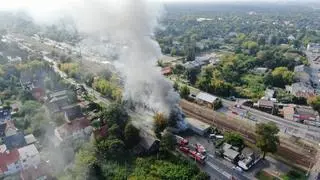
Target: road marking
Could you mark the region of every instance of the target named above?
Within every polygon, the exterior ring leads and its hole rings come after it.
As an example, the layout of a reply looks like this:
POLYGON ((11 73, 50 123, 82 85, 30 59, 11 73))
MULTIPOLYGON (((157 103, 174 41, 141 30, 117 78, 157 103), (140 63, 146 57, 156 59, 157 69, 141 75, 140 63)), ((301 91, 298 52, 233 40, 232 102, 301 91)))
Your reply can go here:
POLYGON ((214 158, 214 155, 210 154, 208 154, 209 157, 214 158))
POLYGON ((215 165, 210 162, 207 162, 208 165, 214 169, 219 172, 227 178, 230 179, 232 178, 232 175, 227 172, 222 170, 222 169, 215 165))

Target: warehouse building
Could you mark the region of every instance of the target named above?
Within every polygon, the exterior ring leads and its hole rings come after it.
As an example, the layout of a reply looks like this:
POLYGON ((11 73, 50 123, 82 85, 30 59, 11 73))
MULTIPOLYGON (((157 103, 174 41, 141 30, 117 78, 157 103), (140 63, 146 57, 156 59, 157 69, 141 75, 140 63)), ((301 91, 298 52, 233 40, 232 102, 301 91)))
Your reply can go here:
POLYGON ((188 124, 189 129, 190 129, 199 135, 203 136, 204 135, 209 131, 210 127, 210 125, 206 123, 205 123, 193 118, 185 118, 185 119, 188 124))

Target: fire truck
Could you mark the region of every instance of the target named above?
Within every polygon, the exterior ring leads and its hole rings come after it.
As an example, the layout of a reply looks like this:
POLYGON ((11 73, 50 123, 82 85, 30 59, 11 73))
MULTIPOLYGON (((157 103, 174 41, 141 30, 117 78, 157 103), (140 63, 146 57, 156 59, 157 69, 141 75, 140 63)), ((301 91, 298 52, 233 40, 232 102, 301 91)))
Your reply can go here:
POLYGON ((189 142, 188 141, 188 140, 183 138, 183 137, 176 135, 175 135, 177 143, 179 146, 187 146, 189 142))
POLYGON ((193 146, 197 152, 198 152, 204 155, 206 154, 206 150, 203 145, 202 145, 198 143, 194 144, 193 146))
POLYGON ((198 163, 203 164, 205 163, 205 160, 206 156, 205 156, 200 153, 185 146, 181 146, 180 145, 179 150, 182 152, 187 155, 191 158, 198 162, 198 163))

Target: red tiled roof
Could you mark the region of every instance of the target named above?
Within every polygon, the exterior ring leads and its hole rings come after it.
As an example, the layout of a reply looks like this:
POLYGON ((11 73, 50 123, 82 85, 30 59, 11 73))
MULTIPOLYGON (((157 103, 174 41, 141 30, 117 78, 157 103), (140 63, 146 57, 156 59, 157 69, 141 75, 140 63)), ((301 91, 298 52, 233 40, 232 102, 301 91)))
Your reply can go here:
POLYGON ((76 132, 80 130, 84 129, 89 126, 90 126, 90 122, 86 117, 82 117, 74 120, 69 123, 66 123, 61 126, 57 128, 57 130, 62 138, 64 138, 66 136, 70 135, 74 132, 76 132))
POLYGON ((19 160, 19 153, 17 149, 14 149, 10 151, 7 151, 3 153, 0 154, 0 171, 3 172, 7 171, 8 169, 7 170, 7 165, 9 165, 13 163, 14 163, 19 160))

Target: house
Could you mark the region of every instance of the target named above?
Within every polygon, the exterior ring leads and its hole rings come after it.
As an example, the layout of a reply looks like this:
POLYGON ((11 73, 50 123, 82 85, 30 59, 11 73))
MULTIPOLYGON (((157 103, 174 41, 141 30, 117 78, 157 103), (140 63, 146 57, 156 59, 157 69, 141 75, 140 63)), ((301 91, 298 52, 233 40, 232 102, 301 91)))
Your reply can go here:
POLYGON ((69 100, 67 96, 63 96, 59 97, 54 97, 47 102, 46 105, 52 114, 53 113, 61 112, 62 108, 69 105, 69 100))
POLYGON ((34 136, 33 134, 28 134, 30 135, 26 135, 24 138, 27 145, 33 144, 37 142, 37 140, 34 136))
POLYGON ((19 159, 21 163, 22 167, 22 169, 29 169, 27 168, 38 166, 40 163, 40 156, 39 152, 35 146, 34 144, 31 144, 18 149, 19 155, 19 159))
POLYGON ((4 136, 3 141, 6 146, 8 150, 12 150, 13 149, 22 147, 26 145, 27 145, 25 140, 24 138, 24 134, 20 132, 17 133, 17 134, 10 136, 5 137, 4 136))
POLYGON ((172 74, 172 68, 170 67, 164 67, 163 69, 162 67, 161 74, 164 75, 168 75, 172 74))
POLYGON ((313 87, 312 89, 312 86, 305 83, 299 82, 297 83, 295 83, 290 86, 286 86, 286 90, 289 92, 293 95, 297 97, 303 97, 308 99, 308 98, 316 96, 315 95, 315 91, 313 87))
POLYGON ((282 111, 284 119, 285 119, 289 120, 294 121, 295 117, 294 119, 295 110, 294 106, 286 106, 288 107, 283 107, 282 111))
POLYGON ((140 140, 139 144, 135 148, 136 153, 139 154, 150 154, 154 153, 158 151, 160 147, 160 140, 156 138, 152 135, 147 132, 148 131, 140 130, 140 140))
POLYGON ((71 140, 80 139, 85 138, 90 136, 92 131, 92 127, 90 126, 90 122, 86 117, 82 117, 74 120, 68 123, 66 123, 55 129, 55 135, 60 142, 71 140))
POLYGON ((260 99, 256 104, 255 102, 253 106, 257 108, 261 109, 267 112, 273 113, 274 107, 274 102, 270 100, 260 99))
POLYGON ((21 180, 52 180, 56 178, 53 178, 51 174, 52 174, 51 169, 47 163, 42 163, 37 166, 32 166, 26 169, 21 170, 20 175, 21 180))
POLYGON ((240 153, 236 151, 233 148, 232 150, 232 145, 227 143, 224 143, 222 148, 223 152, 223 154, 224 158, 228 160, 229 161, 233 162, 233 163, 237 161, 237 159, 240 154, 240 153))
POLYGON ((19 153, 17 149, 14 149, 10 151, 8 150, 5 151, 0 153, 0 177, 2 177, 16 173, 21 169, 21 166, 19 158, 19 153))
POLYGON ((6 137, 11 136, 17 134, 18 129, 16 128, 14 124, 11 120, 7 120, 5 124, 6 124, 5 133, 5 135, 6 137))
POLYGON ((4 123, 8 120, 11 120, 11 110, 8 108, 6 108, 0 107, 0 124, 4 123))
POLYGON ((188 124, 189 129, 190 129, 199 135, 203 136, 204 135, 209 131, 210 127, 210 125, 208 124, 193 118, 185 118, 185 120, 188 124))
POLYGON ((197 103, 199 104, 209 106, 207 107, 212 108, 214 107, 214 103, 218 100, 218 97, 214 96, 204 92, 201 92, 197 94, 196 99, 197 103))
POLYGON ((62 107, 62 111, 64 112, 64 117, 65 115, 66 122, 69 122, 77 118, 80 118, 84 116, 82 113, 80 105, 72 105, 68 106, 62 107))
POLYGON ((68 96, 68 91, 66 90, 61 90, 63 91, 59 91, 49 94, 48 95, 48 99, 51 100, 53 98, 60 98, 66 96, 68 96))
POLYGON ((253 151, 253 150, 246 147, 246 148, 243 149, 241 155, 239 157, 238 166, 242 168, 244 170, 248 170, 260 160, 261 160, 260 153, 256 152, 253 151))

